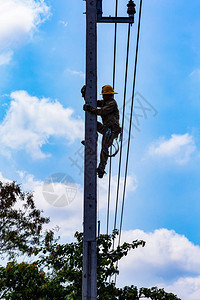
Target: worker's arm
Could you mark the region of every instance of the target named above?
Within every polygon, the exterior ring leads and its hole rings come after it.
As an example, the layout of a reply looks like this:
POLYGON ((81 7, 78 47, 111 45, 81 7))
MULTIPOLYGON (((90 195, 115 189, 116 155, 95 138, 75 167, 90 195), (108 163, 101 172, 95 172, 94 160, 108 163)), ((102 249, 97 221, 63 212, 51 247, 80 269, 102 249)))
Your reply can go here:
POLYGON ((86 89, 86 85, 84 85, 81 90, 82 97, 85 99, 86 89))
POLYGON ((83 106, 83 110, 86 111, 93 113, 97 115, 97 111, 98 109, 88 104, 84 104, 83 106))
POLYGON ((113 100, 106 103, 105 101, 104 103, 104 107, 103 105, 100 109, 96 109, 96 112, 94 112, 98 115, 103 116, 107 116, 105 115, 110 114, 116 110, 117 105, 115 100, 113 98, 113 100))
POLYGON ((102 100, 97 100, 97 107, 102 107, 104 105, 104 101, 102 100))
MULTIPOLYGON (((86 91, 86 85, 84 85, 81 90, 82 97, 85 99, 86 91)), ((102 100, 97 100, 97 107, 102 107, 104 105, 104 101, 102 100)))
POLYGON ((86 104, 83 106, 83 110, 88 111, 96 115, 104 116, 111 113, 115 111, 116 107, 116 103, 114 99, 112 100, 114 101, 108 101, 110 102, 106 105, 105 105, 99 109, 87 104, 86 104))

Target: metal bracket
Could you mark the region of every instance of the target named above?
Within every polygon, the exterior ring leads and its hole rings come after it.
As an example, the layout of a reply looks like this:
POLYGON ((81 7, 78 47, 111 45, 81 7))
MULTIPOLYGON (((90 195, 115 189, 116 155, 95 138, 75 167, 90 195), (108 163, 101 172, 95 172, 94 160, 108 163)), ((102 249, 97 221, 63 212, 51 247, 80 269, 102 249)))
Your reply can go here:
POLYGON ((128 23, 133 24, 134 22, 134 14, 129 15, 129 17, 110 17, 112 16, 106 17, 101 16, 103 15, 102 8, 102 0, 97 0, 97 23, 128 23))

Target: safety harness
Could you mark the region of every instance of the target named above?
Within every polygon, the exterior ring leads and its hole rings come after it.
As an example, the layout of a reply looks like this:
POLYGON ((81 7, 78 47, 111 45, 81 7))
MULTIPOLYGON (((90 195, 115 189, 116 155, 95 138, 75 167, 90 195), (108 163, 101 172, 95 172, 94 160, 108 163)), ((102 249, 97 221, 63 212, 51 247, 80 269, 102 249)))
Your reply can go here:
MULTIPOLYGON (((122 133, 120 129, 120 133, 121 134, 117 133, 118 135, 113 141, 112 145, 109 148, 113 146, 115 151, 113 154, 107 154, 103 148, 103 150, 105 154, 109 157, 115 157, 119 151, 119 143, 121 141, 122 135, 122 133), (115 142, 117 144, 114 144, 114 140, 115 142), (119 141, 118 143, 118 138, 119 140, 119 141)), ((115 134, 115 131, 112 131, 111 128, 107 128, 106 133, 105 131, 106 141, 108 144, 110 140, 111 139, 113 134, 115 134)))

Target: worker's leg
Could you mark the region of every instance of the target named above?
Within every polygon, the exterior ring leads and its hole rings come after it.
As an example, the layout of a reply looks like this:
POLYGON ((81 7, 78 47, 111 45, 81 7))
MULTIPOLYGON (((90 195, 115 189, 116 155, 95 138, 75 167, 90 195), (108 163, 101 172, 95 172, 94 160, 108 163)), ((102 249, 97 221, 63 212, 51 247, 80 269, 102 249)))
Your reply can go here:
POLYGON ((106 126, 101 123, 97 121, 97 132, 101 133, 103 135, 104 134, 106 129, 105 127, 106 126))
POLYGON ((112 136, 109 139, 104 133, 102 140, 102 147, 100 157, 99 169, 100 167, 104 172, 107 163, 109 152, 108 150, 111 145, 113 144, 113 140, 114 140, 112 136))
MULTIPOLYGON (((106 129, 104 125, 101 123, 97 121, 97 132, 98 132, 102 134, 103 135, 106 129)), ((85 147, 85 140, 82 140, 81 142, 85 147)), ((97 134, 97 142, 98 140, 98 133, 97 134)))

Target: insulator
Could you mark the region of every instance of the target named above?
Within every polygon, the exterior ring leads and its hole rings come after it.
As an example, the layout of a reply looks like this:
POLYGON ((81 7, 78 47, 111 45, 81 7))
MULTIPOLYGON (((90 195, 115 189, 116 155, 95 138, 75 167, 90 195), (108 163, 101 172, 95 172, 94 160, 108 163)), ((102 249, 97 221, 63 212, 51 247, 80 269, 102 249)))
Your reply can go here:
POLYGON ((127 12, 129 16, 130 17, 134 17, 135 13, 136 13, 135 6, 136 6, 134 2, 135 1, 129 0, 129 3, 127 4, 128 10, 127 8, 127 12))

